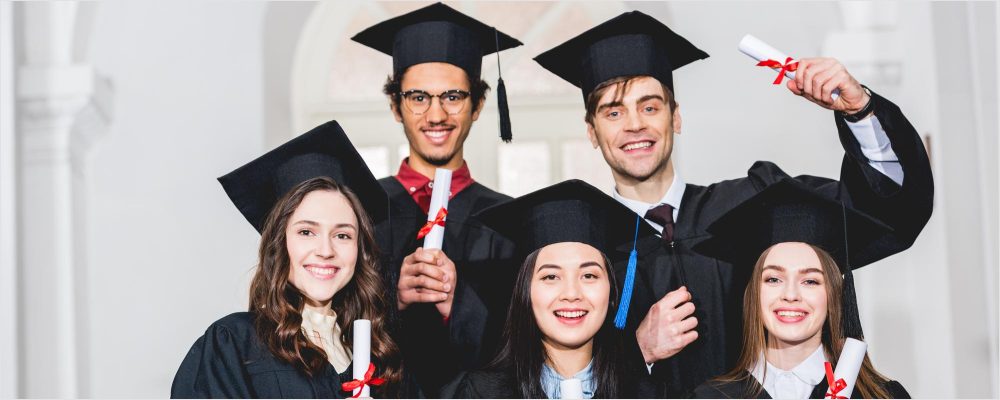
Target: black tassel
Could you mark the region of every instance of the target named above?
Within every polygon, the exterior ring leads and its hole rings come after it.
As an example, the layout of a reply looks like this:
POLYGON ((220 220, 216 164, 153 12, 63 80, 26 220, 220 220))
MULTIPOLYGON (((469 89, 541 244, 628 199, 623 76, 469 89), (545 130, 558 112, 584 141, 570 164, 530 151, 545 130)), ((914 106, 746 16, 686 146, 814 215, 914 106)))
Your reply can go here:
POLYGON ((499 119, 500 136, 503 142, 508 143, 512 141, 512 130, 505 85, 503 80, 499 77, 497 88, 497 95, 499 119))
POLYGON ((842 329, 844 337, 848 337, 863 341, 863 331, 860 319, 856 293, 853 276, 850 268, 848 268, 843 280, 842 329))

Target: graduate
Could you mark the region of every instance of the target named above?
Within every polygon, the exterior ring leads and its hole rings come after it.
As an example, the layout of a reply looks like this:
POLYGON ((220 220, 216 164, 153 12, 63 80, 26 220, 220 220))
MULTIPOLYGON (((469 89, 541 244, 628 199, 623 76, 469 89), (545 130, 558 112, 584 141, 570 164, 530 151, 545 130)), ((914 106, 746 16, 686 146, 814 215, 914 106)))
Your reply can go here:
MULTIPOLYGON (((475 213, 510 198, 475 181, 464 158, 464 143, 484 106, 489 84, 481 77, 482 57, 521 45, 519 41, 441 3, 431 5, 379 23, 357 34, 352 40, 393 57, 393 68, 383 88, 394 118, 401 124, 409 144, 409 155, 401 164, 397 174, 379 181, 389 196, 392 206, 389 221, 376 227, 379 246, 385 251, 386 285, 391 291, 391 300, 400 310, 401 346, 406 364, 416 375, 427 396, 431 397, 460 370, 481 366, 494 354, 508 303, 517 262, 511 260, 513 245, 470 217, 475 213), (452 170, 442 249, 425 249, 418 233, 427 221, 436 168, 452 170)), ((510 127, 502 79, 497 86, 504 140, 510 140, 510 127)))
POLYGON ((371 354, 376 376, 386 382, 371 388, 374 397, 412 396, 416 393, 403 391, 401 364, 396 342, 388 335, 386 314, 389 309, 378 267, 372 224, 387 218, 388 199, 336 121, 331 121, 299 136, 226 175, 218 179, 236 207, 261 235, 258 264, 250 288, 249 311, 231 314, 213 323, 191 348, 177 371, 171 390, 171 398, 344 398, 352 395, 341 386, 352 380, 352 322, 358 319, 371 320, 371 354))
MULTIPOLYGON (((743 297, 743 348, 735 368, 726 374, 701 385, 693 392, 696 398, 824 398, 829 388, 824 362, 831 362, 831 372, 836 366, 846 338, 863 339, 851 270, 881 259, 885 254, 879 249, 892 232, 888 226, 840 203, 817 195, 793 180, 785 180, 770 187, 727 213, 707 229, 715 236, 702 244, 705 251, 733 261, 737 267, 753 269, 743 297)), ((855 398, 910 398, 903 386, 879 373, 865 354, 851 396, 855 398)))
MULTIPOLYGON (((630 303, 627 330, 636 334, 631 350, 637 363, 645 363, 654 378, 669 388, 672 397, 685 394, 702 382, 733 369, 741 347, 742 296, 750 271, 694 251, 695 245, 711 236, 706 230, 709 224, 738 204, 789 175, 771 162, 756 162, 744 176, 703 186, 686 183, 671 159, 674 136, 681 133, 680 95, 674 91, 673 71, 709 56, 683 37, 647 14, 631 11, 611 19, 535 57, 540 65, 583 90, 587 134, 593 146, 601 151, 615 181, 613 197, 643 217, 657 233, 638 238, 638 273, 630 303)), ((908 249, 928 220, 932 211, 933 185, 929 162, 920 137, 895 104, 859 84, 836 59, 828 58, 800 58, 795 78, 786 84, 790 92, 831 111, 844 153, 839 180, 804 175, 794 178, 806 186, 876 218, 893 228, 893 233, 878 250, 884 256, 908 249), (837 100, 830 97, 833 89, 841 91, 837 100)), ((628 260, 628 251, 607 253, 617 267, 628 260)), ((741 132, 703 133, 738 136, 741 132)), ((622 280, 625 268, 615 268, 622 280)))
POLYGON ((638 223, 639 217, 599 190, 581 181, 570 180, 545 188, 483 211, 477 217, 492 228, 516 241, 519 255, 526 255, 517 276, 499 354, 486 368, 462 374, 444 390, 444 398, 563 398, 560 382, 571 378, 580 380, 583 398, 629 398, 653 396, 644 371, 630 371, 622 355, 622 336, 612 323, 617 307, 620 289, 604 250, 612 246, 632 243, 636 229, 651 230, 647 225, 638 223))

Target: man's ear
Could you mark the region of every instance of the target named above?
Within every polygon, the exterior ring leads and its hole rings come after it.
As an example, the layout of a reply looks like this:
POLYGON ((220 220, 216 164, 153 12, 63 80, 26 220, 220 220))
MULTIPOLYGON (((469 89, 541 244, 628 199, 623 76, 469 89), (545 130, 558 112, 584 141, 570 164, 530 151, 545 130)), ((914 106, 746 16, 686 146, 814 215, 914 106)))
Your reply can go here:
POLYGON ((596 149, 599 147, 599 143, 597 139, 596 132, 595 128, 593 124, 587 121, 587 129, 588 137, 594 149, 596 149))
POLYGON ((679 110, 680 106, 679 103, 675 103, 675 106, 673 112, 672 118, 672 122, 673 132, 677 134, 681 133, 682 120, 681 115, 679 110))
POLYGON ((397 122, 402 123, 402 119, 401 112, 399 105, 390 98, 389 102, 390 108, 394 117, 397 122))
POLYGON ((472 120, 473 121, 477 121, 481 111, 483 109, 486 100, 485 95, 478 103, 476 107, 474 109, 471 116, 472 120))

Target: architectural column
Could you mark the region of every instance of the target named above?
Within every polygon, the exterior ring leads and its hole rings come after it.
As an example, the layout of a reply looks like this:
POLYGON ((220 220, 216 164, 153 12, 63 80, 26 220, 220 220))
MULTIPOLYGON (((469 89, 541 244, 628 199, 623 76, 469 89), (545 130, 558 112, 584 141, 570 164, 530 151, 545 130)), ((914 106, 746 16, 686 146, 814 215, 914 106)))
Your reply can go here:
POLYGON ((17 93, 20 191, 19 195, 20 281, 19 311, 20 365, 20 397, 80 397, 78 373, 77 277, 81 259, 75 253, 75 241, 78 229, 74 212, 74 170, 72 161, 72 133, 78 113, 90 102, 94 80, 91 67, 73 62, 73 41, 78 3, 73 2, 17 3, 22 21, 19 42, 24 54, 17 73, 17 93))

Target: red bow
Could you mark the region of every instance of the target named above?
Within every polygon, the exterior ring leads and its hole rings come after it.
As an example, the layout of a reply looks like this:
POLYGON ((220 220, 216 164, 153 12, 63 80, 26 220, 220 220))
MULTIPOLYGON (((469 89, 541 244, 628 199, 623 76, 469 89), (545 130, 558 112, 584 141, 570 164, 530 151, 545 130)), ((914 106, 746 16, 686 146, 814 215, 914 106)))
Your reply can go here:
POLYGON ((367 385, 374 386, 378 386, 383 384, 385 380, 381 378, 373 378, 375 367, 373 363, 370 363, 367 371, 364 376, 364 380, 357 380, 357 379, 346 382, 342 384, 342 390, 350 392, 356 389, 359 389, 357 393, 351 396, 351 398, 356 398, 360 396, 363 388, 367 385))
POLYGON ((838 399, 847 399, 847 397, 841 396, 837 394, 844 389, 847 385, 843 378, 835 380, 833 369, 830 362, 825 362, 826 377, 829 386, 829 390, 825 397, 825 398, 838 399))
POLYGON ((432 230, 435 225, 445 226, 445 218, 447 214, 447 209, 442 207, 439 211, 437 215, 432 221, 428 221, 418 232, 417 239, 421 239, 427 235, 432 230))
POLYGON ((776 84, 780 84, 781 83, 786 71, 791 72, 796 71, 798 66, 798 62, 792 62, 792 57, 787 57, 785 62, 783 65, 781 62, 771 59, 760 61, 756 66, 763 66, 773 68, 780 68, 780 70, 777 77, 773 83, 776 84))

